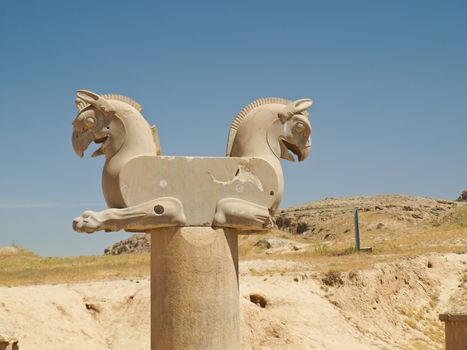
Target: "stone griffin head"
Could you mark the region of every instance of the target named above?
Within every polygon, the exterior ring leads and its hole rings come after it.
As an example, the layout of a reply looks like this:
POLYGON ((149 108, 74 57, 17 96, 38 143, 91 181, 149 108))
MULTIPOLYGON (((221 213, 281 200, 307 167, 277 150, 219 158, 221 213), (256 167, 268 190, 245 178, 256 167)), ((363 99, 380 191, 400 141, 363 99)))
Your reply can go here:
POLYGON ((269 97, 256 100, 248 105, 240 111, 234 120, 230 129, 227 150, 227 156, 265 156, 269 153, 280 159, 295 161, 295 156, 299 162, 305 160, 310 152, 311 148, 311 133, 312 129, 307 110, 312 106, 312 99, 302 99, 291 101, 281 98, 269 97))
POLYGON ((308 116, 308 110, 312 105, 312 100, 308 99, 300 99, 286 105, 282 110, 278 112, 278 119, 275 123, 281 131, 279 138, 280 154, 278 150, 274 150, 272 143, 270 140, 272 133, 268 133, 268 142, 276 155, 280 158, 295 162, 294 155, 295 155, 299 162, 305 160, 309 155, 311 148, 311 132, 312 128, 308 116))
POLYGON ((155 127, 151 127, 140 113, 142 109, 138 103, 127 97, 121 95, 111 94, 101 95, 85 90, 78 90, 75 103, 78 110, 78 114, 73 122, 72 146, 75 152, 79 157, 83 157, 85 151, 92 142, 101 145, 98 149, 92 153, 92 157, 104 155, 108 158, 112 157, 123 148, 130 148, 134 151, 143 154, 147 153, 152 154, 160 154, 160 148, 155 127))

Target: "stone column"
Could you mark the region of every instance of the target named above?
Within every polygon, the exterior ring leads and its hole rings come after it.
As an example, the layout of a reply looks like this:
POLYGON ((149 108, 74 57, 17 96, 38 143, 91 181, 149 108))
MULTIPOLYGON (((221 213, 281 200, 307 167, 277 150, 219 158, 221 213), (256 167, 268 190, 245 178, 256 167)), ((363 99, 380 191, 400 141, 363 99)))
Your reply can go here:
POLYGON ((462 310, 463 311, 458 310, 441 314, 439 315, 439 319, 445 323, 445 332, 446 350, 465 350, 467 347, 467 307, 462 310))
POLYGON ((233 230, 225 229, 214 229, 206 227, 179 227, 154 230, 151 234, 151 350, 222 349, 240 349, 239 312, 238 255, 237 233, 233 230))

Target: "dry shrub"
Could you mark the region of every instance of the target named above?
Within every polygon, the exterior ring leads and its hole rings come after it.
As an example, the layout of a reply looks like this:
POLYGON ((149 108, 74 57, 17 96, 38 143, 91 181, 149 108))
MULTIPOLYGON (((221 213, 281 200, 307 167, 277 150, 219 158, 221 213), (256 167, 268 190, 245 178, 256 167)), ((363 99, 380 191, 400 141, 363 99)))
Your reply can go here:
POLYGON ((270 249, 271 247, 271 243, 266 239, 260 239, 253 245, 256 247, 263 249, 270 249))
POLYGON ((322 281, 325 285, 330 286, 342 286, 344 283, 341 277, 341 273, 337 271, 333 270, 329 270, 329 271, 325 273, 324 278, 323 276, 322 281))

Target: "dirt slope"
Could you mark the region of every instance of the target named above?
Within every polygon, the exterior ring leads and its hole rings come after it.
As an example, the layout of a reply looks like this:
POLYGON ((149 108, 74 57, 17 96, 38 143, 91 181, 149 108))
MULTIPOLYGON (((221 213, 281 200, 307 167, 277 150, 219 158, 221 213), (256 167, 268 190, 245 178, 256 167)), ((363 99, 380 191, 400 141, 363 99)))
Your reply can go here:
MULTIPOLYGON (((329 280, 327 273, 315 273, 312 265, 280 260, 255 260, 241 263, 242 349, 342 349, 345 343, 345 349, 440 349, 443 339, 443 325, 437 319, 437 314, 467 301, 467 254, 436 254, 408 259, 395 263, 377 264, 372 269, 340 273, 338 278, 329 280), (268 301, 265 309, 250 302, 250 294, 260 293, 268 301)), ((46 285, 0 288, 0 329, 14 329, 22 350, 126 349, 149 349, 149 280, 143 279, 70 284, 46 285)))
MULTIPOLYGON (((444 326, 438 319, 438 314, 456 308, 467 308, 467 203, 406 196, 377 196, 325 200, 287 209, 281 212, 278 223, 284 231, 274 230, 257 235, 244 235, 239 238, 242 333, 242 349, 441 349, 444 339, 444 326), (353 210, 359 207, 362 244, 373 247, 373 254, 355 254, 353 247, 353 210), (252 299, 267 303, 265 308, 250 301, 252 294, 258 294, 252 299)), ((149 282, 147 278, 149 267, 149 253, 69 258, 47 258, 13 247, 0 248, 0 286, 0 317, 0 333, 19 338, 21 350, 88 349, 92 350, 149 349, 149 282), (9 287, 47 281, 53 283, 66 280, 70 281, 97 280, 97 282, 9 287)), ((138 246, 147 249, 143 236, 138 236, 138 246)))

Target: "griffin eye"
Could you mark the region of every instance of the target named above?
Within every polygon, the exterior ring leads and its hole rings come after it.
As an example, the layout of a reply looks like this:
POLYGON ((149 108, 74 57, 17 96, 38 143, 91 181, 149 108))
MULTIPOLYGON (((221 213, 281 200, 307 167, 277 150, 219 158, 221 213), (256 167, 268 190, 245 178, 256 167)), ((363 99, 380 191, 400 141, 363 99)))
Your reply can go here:
POLYGON ((95 118, 91 117, 87 117, 84 122, 84 124, 86 128, 90 128, 95 125, 95 118))
POLYGON ((302 132, 305 130, 305 124, 301 122, 298 122, 294 127, 294 131, 301 133, 302 132))

